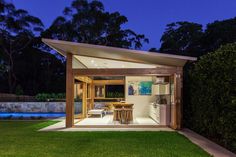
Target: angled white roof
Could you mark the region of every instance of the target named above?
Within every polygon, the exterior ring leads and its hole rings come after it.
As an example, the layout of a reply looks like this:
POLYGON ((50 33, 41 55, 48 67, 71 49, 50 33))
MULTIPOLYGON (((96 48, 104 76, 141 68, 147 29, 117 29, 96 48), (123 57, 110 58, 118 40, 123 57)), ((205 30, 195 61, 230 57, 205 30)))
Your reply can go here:
POLYGON ((196 61, 198 58, 192 57, 175 55, 159 53, 150 52, 137 50, 132 50, 128 49, 103 46, 72 42, 56 40, 48 39, 42 39, 43 42, 64 56, 66 56, 67 52, 74 54, 73 67, 78 68, 94 68, 98 65, 98 68, 115 68, 116 66, 120 66, 116 68, 128 68, 143 67, 145 68, 155 66, 183 66, 188 61, 196 61))

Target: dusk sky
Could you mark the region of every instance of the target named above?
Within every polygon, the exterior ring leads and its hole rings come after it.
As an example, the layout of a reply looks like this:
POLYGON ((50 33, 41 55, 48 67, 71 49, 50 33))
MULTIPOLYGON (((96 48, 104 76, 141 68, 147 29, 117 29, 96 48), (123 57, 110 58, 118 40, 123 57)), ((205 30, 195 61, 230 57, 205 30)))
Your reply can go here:
MULTIPOLYGON (((123 15, 124 15, 129 19, 128 23, 124 25, 124 28, 129 28, 140 34, 145 34, 150 41, 150 43, 143 46, 142 50, 148 50, 153 47, 160 48, 160 38, 164 31, 166 25, 172 22, 181 21, 186 21, 199 23, 205 25, 210 22, 217 20, 221 20, 236 17, 236 0, 101 0, 105 6, 105 10, 110 12, 119 11, 123 15)), ((72 0, 8 0, 14 3, 16 7, 27 10, 32 15, 39 17, 44 23, 45 27, 49 27, 52 22, 57 16, 62 15, 63 9, 71 4, 72 0)))

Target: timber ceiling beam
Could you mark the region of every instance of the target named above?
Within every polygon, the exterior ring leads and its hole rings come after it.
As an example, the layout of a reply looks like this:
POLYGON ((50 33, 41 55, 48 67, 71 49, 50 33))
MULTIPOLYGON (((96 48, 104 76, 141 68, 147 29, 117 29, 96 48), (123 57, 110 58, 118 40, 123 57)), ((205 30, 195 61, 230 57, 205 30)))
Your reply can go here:
POLYGON ((73 69, 73 75, 76 76, 130 76, 155 75, 171 75, 175 73, 178 73, 179 71, 177 67, 167 68, 160 67, 156 68, 126 68, 108 69, 73 69))
POLYGON ((125 84, 125 80, 93 80, 93 83, 96 85, 124 85, 125 84))
POLYGON ((90 78, 86 76, 75 76, 75 79, 80 81, 83 82, 88 83, 92 83, 93 80, 90 78))

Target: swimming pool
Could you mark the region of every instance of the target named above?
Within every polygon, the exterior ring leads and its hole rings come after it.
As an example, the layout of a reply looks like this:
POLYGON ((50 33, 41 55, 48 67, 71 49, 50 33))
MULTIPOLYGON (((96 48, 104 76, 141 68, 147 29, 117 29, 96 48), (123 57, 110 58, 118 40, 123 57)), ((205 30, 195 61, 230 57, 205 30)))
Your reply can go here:
POLYGON ((50 118, 65 117, 65 113, 48 113, 32 112, 17 112, 13 113, 5 112, 0 112, 0 118, 50 118))

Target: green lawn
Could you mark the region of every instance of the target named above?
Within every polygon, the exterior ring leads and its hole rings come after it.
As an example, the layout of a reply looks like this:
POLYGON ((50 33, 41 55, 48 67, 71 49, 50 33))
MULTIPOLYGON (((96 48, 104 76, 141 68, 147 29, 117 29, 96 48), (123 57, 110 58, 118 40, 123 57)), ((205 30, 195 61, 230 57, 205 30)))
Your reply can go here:
POLYGON ((13 122, 7 121, 9 122, 0 122, 0 157, 77 157, 75 156, 102 157, 209 157, 209 155, 197 146, 193 144, 185 137, 175 132, 37 132, 37 130, 53 123, 52 121, 30 122, 23 121, 13 122))

